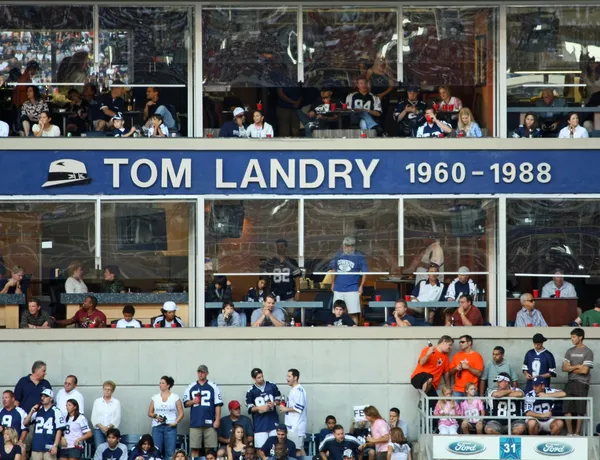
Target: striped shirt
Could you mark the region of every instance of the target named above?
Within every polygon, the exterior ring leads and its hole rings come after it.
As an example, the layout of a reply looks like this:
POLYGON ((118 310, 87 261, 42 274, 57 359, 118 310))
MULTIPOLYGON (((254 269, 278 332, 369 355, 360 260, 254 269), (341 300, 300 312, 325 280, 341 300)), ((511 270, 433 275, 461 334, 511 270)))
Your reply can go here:
POLYGON ((546 327, 548 326, 540 311, 534 308, 530 314, 524 306, 517 314, 516 318, 515 327, 527 327, 529 323, 532 324, 532 327, 546 327))

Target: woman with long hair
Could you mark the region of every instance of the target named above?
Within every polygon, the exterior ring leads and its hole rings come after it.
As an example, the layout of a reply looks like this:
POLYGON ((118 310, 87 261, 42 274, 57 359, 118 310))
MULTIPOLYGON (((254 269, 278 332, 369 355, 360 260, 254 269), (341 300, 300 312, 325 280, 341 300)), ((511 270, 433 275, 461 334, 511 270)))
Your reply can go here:
POLYGON ((157 460, 163 458, 159 450, 155 446, 153 438, 150 434, 144 434, 130 453, 129 460, 147 460, 152 459, 157 460))
POLYGON ((67 416, 65 420, 66 428, 64 431, 64 435, 61 440, 60 460, 76 460, 82 457, 85 441, 92 438, 93 435, 87 420, 84 415, 79 413, 79 403, 74 399, 69 399, 66 404, 67 412, 67 416))
POLYGON ((387 460, 412 460, 411 448, 410 447, 404 433, 402 429, 398 427, 395 427, 390 430, 390 442, 388 445, 387 460))
POLYGON ((382 417, 377 409, 373 406, 367 406, 364 410, 365 417, 370 424, 371 428, 371 435, 367 436, 365 445, 362 447, 374 447, 376 451, 376 460, 387 460, 388 445, 390 438, 390 428, 388 422, 382 417))
POLYGON ((562 129, 559 133, 559 138, 589 138, 589 134, 587 130, 580 125, 579 124, 579 115, 575 112, 570 112, 567 119, 568 125, 562 129))
POLYGON ((51 115, 49 111, 45 110, 40 114, 38 123, 33 125, 32 130, 35 137, 60 137, 60 128, 52 123, 52 119, 51 115))
POLYGON ((527 112, 524 117, 523 124, 518 127, 514 132, 512 136, 514 138, 542 138, 542 133, 540 129, 539 129, 537 117, 533 112, 527 112))
POLYGON ((250 288, 248 292, 248 300, 262 303, 269 292, 269 285, 270 277, 266 276, 261 276, 258 280, 255 287, 250 288))
POLYGON ((478 123, 475 122, 472 112, 468 107, 464 107, 459 111, 458 122, 458 133, 464 133, 464 137, 482 137, 482 133, 478 123))
POLYGON ((19 134, 26 137, 30 135, 32 125, 39 122, 42 112, 48 112, 49 108, 46 102, 41 99, 40 91, 37 86, 32 85, 27 87, 26 91, 27 99, 21 107, 20 116, 21 129, 19 134))
POLYGON ((15 429, 11 427, 5 427, 2 434, 3 436, 4 445, 0 452, 0 457, 3 460, 21 460, 23 452, 22 448, 17 444, 18 440, 17 433, 15 429))
POLYGON ((247 131, 249 137, 254 138, 267 138, 274 137, 274 132, 272 126, 268 123, 264 121, 264 116, 263 112, 259 110, 255 110, 253 114, 253 122, 255 123, 249 125, 247 131))
POLYGON ((152 435, 155 441, 155 447, 163 453, 166 460, 170 460, 173 456, 176 449, 177 433, 177 426, 184 416, 184 412, 182 402, 179 396, 170 391, 174 384, 174 379, 169 376, 162 376, 159 383, 160 392, 152 397, 148 411, 148 415, 152 420, 152 435))
POLYGON ((245 432, 243 426, 238 424, 234 424, 230 441, 227 447, 227 460, 239 460, 244 457, 245 453, 245 449, 247 445, 247 440, 245 432))

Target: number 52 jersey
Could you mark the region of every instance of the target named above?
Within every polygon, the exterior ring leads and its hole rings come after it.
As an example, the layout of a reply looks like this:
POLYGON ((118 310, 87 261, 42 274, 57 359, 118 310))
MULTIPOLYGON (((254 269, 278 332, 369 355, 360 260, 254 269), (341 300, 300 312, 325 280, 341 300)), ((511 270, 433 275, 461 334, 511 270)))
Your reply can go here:
POLYGON ((198 428, 203 427, 212 427, 216 417, 216 407, 223 405, 220 391, 218 386, 213 381, 207 381, 202 385, 196 381, 189 385, 185 391, 183 399, 184 404, 188 401, 192 401, 199 393, 200 397, 200 403, 192 405, 190 413, 190 427, 198 428))

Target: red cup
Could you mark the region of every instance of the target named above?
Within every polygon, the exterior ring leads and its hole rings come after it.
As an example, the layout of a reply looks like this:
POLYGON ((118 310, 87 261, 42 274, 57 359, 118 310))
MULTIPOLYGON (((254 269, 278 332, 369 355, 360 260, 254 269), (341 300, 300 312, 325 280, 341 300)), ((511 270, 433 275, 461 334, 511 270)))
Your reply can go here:
POLYGON ((302 327, 301 323, 295 323, 295 327, 302 327))
POLYGON ((346 103, 342 103, 342 108, 343 110, 347 110, 348 106, 346 103))
POLYGON ((272 138, 272 135, 271 134, 267 134, 266 137, 268 138, 272 138))
POLYGON ((593 327, 599 327, 599 324, 597 323, 593 323, 593 327))
POLYGON ((445 137, 444 133, 440 133, 438 137, 441 138, 445 137))
POLYGON ((452 104, 448 104, 448 110, 449 112, 453 112, 454 110, 454 105, 452 104))
POLYGON ((335 111, 336 109, 336 103, 331 103, 330 106, 330 111, 335 111))
POLYGON ((111 324, 111 328, 116 328, 117 326, 117 324, 111 324))
POLYGON ((411 301, 411 295, 405 295, 405 301, 407 302, 411 301))
POLYGON ((369 327, 370 325, 370 323, 368 322, 364 322, 363 325, 365 327, 369 327))
POLYGON ((438 111, 440 106, 439 105, 438 103, 434 103, 433 106, 433 107, 436 112, 438 111))
POLYGON ((365 132, 361 132, 360 135, 361 138, 367 138, 367 133, 365 132))
POLYGON ((398 325, 395 321, 393 324, 392 322, 392 327, 397 327, 398 325))
POLYGON ((533 327, 533 324, 532 323, 528 323, 527 326, 528 327, 533 327))
POLYGON ((90 328, 94 328, 96 327, 95 323, 90 323, 88 327, 90 328))
POLYGON ((213 133, 207 133, 207 136, 205 137, 209 138, 213 138, 213 133))
POLYGON ((465 133, 464 131, 460 131, 457 133, 457 137, 461 138, 464 137, 465 137, 465 133))
POLYGON ((534 298, 539 298, 539 290, 535 289, 534 288, 533 293, 534 298))
POLYGON ((262 111, 263 107, 263 104, 262 103, 258 103, 256 107, 258 109, 256 110, 262 111))
POLYGON ((560 290, 556 290, 555 292, 555 296, 556 298, 560 298, 560 292, 561 292, 560 290))
POLYGON ((175 322, 174 324, 173 322, 171 325, 172 328, 175 328, 176 326, 175 322))
POLYGON ((447 110, 447 106, 446 104, 442 104, 441 106, 441 110, 442 112, 446 112, 448 109, 447 110))
POLYGON ((376 295, 375 298, 376 301, 379 302, 381 301, 381 295, 376 295))
POLYGON ((144 327, 147 328, 151 328, 151 324, 145 324, 144 327))
POLYGON ((158 328, 162 327, 161 326, 160 323, 158 323, 153 327, 158 328))
POLYGON ((425 115, 427 116, 425 117, 427 122, 430 123, 432 122, 433 118, 433 117, 429 115, 425 115))

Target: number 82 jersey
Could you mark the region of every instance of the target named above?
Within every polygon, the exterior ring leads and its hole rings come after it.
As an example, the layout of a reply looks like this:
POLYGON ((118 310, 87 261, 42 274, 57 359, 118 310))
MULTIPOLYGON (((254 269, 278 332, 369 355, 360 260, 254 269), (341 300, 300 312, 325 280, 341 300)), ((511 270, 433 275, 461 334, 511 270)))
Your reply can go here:
POLYGON ((223 405, 220 391, 218 386, 213 381, 207 381, 202 385, 195 381, 189 385, 185 391, 183 399, 184 404, 188 401, 193 401, 198 393, 200 396, 200 403, 192 405, 190 413, 190 427, 212 427, 216 416, 216 407, 223 405))

